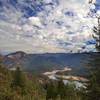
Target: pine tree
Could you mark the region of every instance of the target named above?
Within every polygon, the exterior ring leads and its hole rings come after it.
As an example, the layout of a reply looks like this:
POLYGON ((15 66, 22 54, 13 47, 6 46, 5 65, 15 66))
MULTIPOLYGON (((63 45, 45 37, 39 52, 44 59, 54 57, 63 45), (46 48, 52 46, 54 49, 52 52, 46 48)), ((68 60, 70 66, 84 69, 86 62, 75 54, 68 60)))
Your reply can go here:
MULTIPOLYGON (((90 57, 88 65, 89 65, 89 70, 90 74, 89 78, 90 82, 89 86, 87 87, 88 93, 87 97, 88 95, 88 100, 100 100, 100 53, 92 53, 94 54, 90 54, 90 57)), ((96 42, 96 46, 95 46, 97 51, 100 52, 100 18, 98 18, 98 26, 97 27, 95 26, 93 30, 95 34, 93 35, 93 39, 94 38, 96 42)))
POLYGON ((96 26, 98 27, 94 26, 93 31, 95 34, 93 36, 94 40, 95 38, 96 44, 96 48, 99 53, 100 51, 100 17, 96 18, 98 19, 98 26, 96 26))
POLYGON ((60 98, 60 100, 61 100, 65 99, 66 95, 65 93, 66 93, 65 89, 65 85, 62 79, 61 78, 58 82, 58 94, 60 98))
POLYGON ((46 100, 47 100, 51 99, 49 100, 53 99, 51 100, 56 100, 57 96, 57 86, 56 88, 57 85, 53 83, 55 82, 51 81, 47 84, 47 91, 46 96, 46 100))
POLYGON ((16 90, 21 92, 22 94, 26 94, 26 80, 25 76, 22 72, 19 67, 17 67, 15 73, 14 71, 14 75, 11 85, 11 87, 16 90))

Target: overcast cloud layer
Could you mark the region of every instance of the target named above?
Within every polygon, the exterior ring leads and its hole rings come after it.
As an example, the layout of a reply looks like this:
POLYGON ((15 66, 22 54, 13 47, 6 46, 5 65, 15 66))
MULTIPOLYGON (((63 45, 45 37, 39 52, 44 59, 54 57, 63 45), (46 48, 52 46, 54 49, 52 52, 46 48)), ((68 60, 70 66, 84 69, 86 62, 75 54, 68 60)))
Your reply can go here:
MULTIPOLYGON (((88 0, 0 0, 0 52, 7 52, 7 53, 11 52, 20 51, 24 51, 28 53, 43 53, 50 52, 48 53, 67 52, 94 51, 95 49, 94 48, 95 42, 92 37, 93 32, 92 31, 93 26, 97 24, 95 18, 93 18, 93 14, 91 11, 95 9, 95 10, 99 10, 93 5, 88 4, 88 0)), ((100 1, 100 0, 96 0, 99 1, 100 1)))

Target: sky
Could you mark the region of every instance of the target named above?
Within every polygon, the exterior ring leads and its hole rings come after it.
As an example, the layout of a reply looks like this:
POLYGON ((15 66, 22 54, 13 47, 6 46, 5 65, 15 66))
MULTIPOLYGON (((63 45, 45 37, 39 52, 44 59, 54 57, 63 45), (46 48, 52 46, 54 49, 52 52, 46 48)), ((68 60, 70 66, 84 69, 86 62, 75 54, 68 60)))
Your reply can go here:
POLYGON ((92 31, 93 26, 98 24, 97 23, 97 19, 93 16, 99 12, 100 6, 99 7, 100 0, 96 0, 98 1, 93 0, 93 4, 88 4, 89 0, 0 0, 0 52, 3 53, 7 53, 19 51, 23 51, 27 53, 62 53, 76 52, 95 51, 95 41, 92 37, 93 32, 92 31), (96 3, 94 6, 94 2, 96 3))

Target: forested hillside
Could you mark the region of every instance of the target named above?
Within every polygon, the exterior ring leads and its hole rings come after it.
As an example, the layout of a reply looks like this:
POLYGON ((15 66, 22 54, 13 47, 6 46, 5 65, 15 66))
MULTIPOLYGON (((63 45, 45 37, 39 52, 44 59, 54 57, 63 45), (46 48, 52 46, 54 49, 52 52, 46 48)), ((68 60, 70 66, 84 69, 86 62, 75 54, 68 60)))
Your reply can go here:
POLYGON ((22 72, 19 68, 18 66, 16 70, 17 71, 10 71, 3 66, 1 62, 2 61, 1 58, 0 56, 0 100, 40 100, 41 97, 41 100, 45 100, 42 98, 46 97, 44 96, 45 92, 43 88, 39 82, 38 81, 38 77, 37 79, 34 75, 30 75, 27 73, 22 72))
POLYGON ((83 89, 77 89, 75 85, 74 85, 72 81, 72 84, 63 84, 65 83, 61 80, 63 79, 56 80, 58 81, 50 80, 45 78, 40 80, 38 76, 34 75, 24 72, 21 71, 19 67, 18 68, 17 66, 15 71, 11 71, 6 68, 5 67, 2 63, 2 57, 0 57, 0 100, 83 100, 84 96, 83 89))

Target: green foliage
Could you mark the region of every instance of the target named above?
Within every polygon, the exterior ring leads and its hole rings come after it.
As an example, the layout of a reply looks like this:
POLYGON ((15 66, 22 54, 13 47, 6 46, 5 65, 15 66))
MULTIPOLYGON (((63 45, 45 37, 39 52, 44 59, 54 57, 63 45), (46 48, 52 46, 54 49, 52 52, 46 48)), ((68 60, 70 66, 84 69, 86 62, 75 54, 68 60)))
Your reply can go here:
POLYGON ((19 90, 20 88, 20 92, 23 94, 25 94, 27 92, 26 87, 27 87, 26 84, 26 79, 24 73, 22 73, 19 67, 17 67, 15 73, 14 71, 14 75, 11 85, 11 87, 15 89, 15 90, 19 90))
POLYGON ((75 85, 73 83, 71 84, 64 84, 63 80, 58 80, 56 83, 55 81, 53 82, 50 81, 47 86, 47 89, 46 100, 84 100, 84 94, 83 89, 77 89, 75 85))
POLYGON ((64 83, 62 79, 61 78, 58 82, 58 94, 61 100, 64 99, 66 94, 65 93, 65 88, 66 90, 64 83))
POLYGON ((89 64, 88 62, 89 70, 89 74, 90 72, 89 78, 90 82, 87 88, 87 92, 88 90, 87 95, 88 100, 95 99, 95 100, 99 100, 100 96, 100 59, 99 55, 90 55, 89 64))
POLYGON ((93 36, 94 40, 95 38, 96 43, 96 47, 97 51, 100 51, 100 18, 98 18, 98 26, 96 26, 98 27, 94 26, 93 31, 95 34, 93 36))
POLYGON ((38 78, 31 76, 31 78, 30 78, 28 73, 26 73, 22 72, 18 67, 16 70, 17 71, 10 71, 5 68, 1 63, 0 66, 0 100, 40 100, 41 97, 41 100, 44 100, 45 96, 44 93, 45 93, 43 88, 42 87, 40 83, 39 85, 38 78))
POLYGON ((48 82, 47 87, 46 85, 46 90, 43 89, 43 84, 45 83, 41 84, 39 83, 39 79, 34 75, 24 72, 21 71, 20 68, 16 67, 18 68, 14 71, 7 70, 1 63, 0 65, 0 100, 85 100, 83 99, 82 98, 83 94, 83 90, 81 91, 77 89, 76 88, 73 84, 66 84, 66 86, 63 82, 63 80, 53 81, 53 80, 48 82))
POLYGON ((47 84, 47 88, 46 99, 47 100, 51 99, 54 100, 57 98, 57 86, 56 88, 57 84, 54 83, 56 82, 50 81, 51 82, 47 84))
MULTIPOLYGON (((94 54, 90 55, 90 58, 88 62, 89 70, 89 74, 90 72, 89 78, 90 82, 87 88, 87 100, 95 100, 93 99, 97 100, 100 100, 100 56, 98 55, 92 55, 94 54)), ((95 26, 93 30, 93 31, 95 34, 94 33, 93 37, 96 41, 96 46, 95 46, 98 52, 100 52, 100 18, 98 18, 98 26, 97 27, 95 26)))

